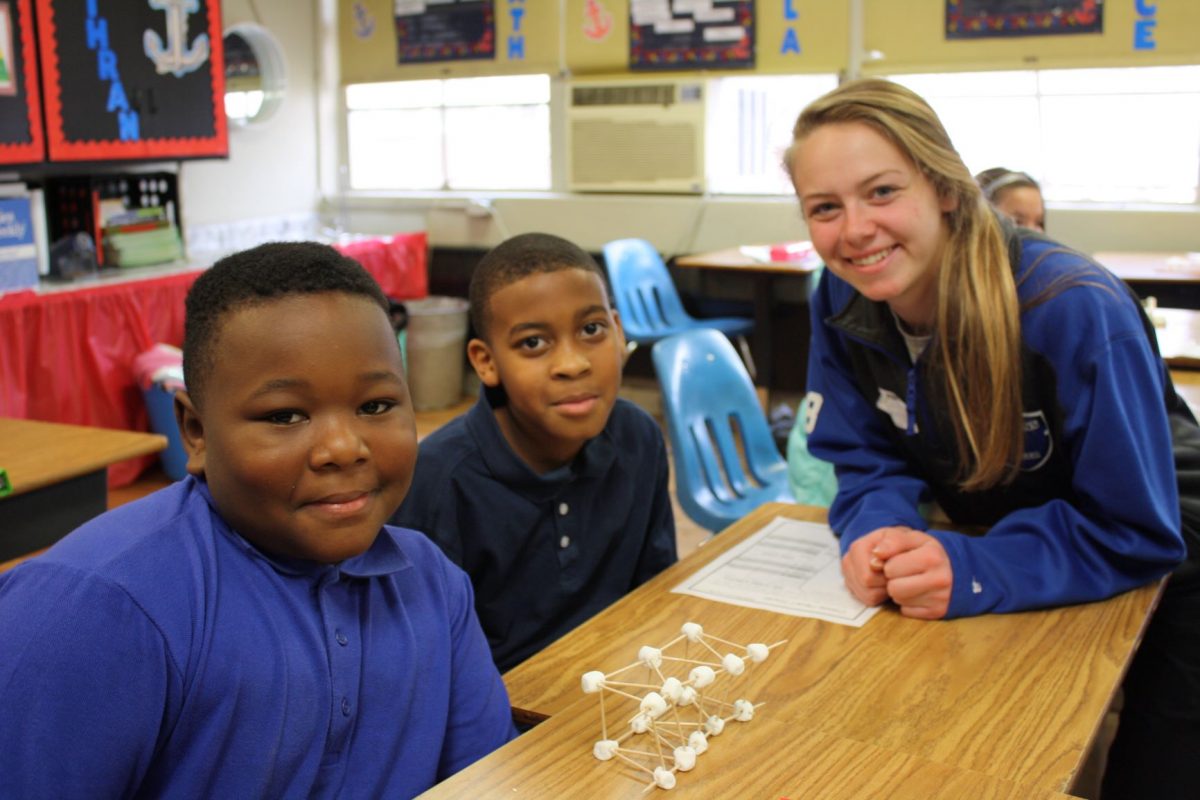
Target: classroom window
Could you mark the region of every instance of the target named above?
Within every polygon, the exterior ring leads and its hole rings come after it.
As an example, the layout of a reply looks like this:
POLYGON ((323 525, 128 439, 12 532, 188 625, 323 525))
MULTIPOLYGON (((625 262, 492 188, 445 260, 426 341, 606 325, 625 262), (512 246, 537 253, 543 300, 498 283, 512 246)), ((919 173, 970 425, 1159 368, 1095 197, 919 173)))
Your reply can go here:
POLYGON ((349 179, 351 190, 546 190, 550 188, 550 81, 547 75, 516 76, 414 81, 351 85, 346 88, 349 179))
POLYGON ((971 172, 1002 165, 1027 172, 1040 182, 1049 201, 1197 203, 1200 186, 1200 67, 1186 66, 913 75, 891 77, 924 96, 938 114, 971 172))
POLYGON ((813 75, 728 77, 710 81, 706 129, 706 168, 709 192, 715 194, 758 194, 785 195, 793 193, 790 180, 781 166, 782 154, 791 143, 791 132, 800 110, 811 101, 835 87, 838 79, 832 74, 813 75))

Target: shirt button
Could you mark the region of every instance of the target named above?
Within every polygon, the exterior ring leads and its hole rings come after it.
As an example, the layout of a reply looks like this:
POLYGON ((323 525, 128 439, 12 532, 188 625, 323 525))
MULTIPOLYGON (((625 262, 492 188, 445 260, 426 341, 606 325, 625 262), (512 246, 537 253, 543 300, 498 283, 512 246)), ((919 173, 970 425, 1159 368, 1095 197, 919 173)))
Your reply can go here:
POLYGON ((344 697, 341 703, 341 710, 344 716, 349 716, 351 712, 351 705, 349 699, 344 697))
POLYGON ((569 511, 569 507, 567 503, 563 502, 558 505, 558 513, 562 516, 567 515, 569 511))
POLYGON ((570 537, 565 535, 561 537, 559 544, 560 544, 560 548, 565 549, 570 545, 570 537))
POLYGON ((335 635, 335 638, 338 644, 345 647, 348 643, 348 638, 342 631, 338 630, 335 635))

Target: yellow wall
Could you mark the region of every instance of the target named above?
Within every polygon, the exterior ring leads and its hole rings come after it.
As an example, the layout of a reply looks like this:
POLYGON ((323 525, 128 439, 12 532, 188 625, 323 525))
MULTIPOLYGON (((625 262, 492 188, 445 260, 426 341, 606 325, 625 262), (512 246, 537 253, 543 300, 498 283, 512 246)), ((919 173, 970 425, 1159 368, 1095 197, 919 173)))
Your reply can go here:
POLYGON ((1132 66, 1158 64, 1196 63, 1200 58, 1200 2, 1188 0, 1105 0, 1102 34, 1078 34, 997 39, 945 40, 945 0, 865 0, 864 49, 881 51, 883 59, 866 63, 863 72, 872 73, 1065 67, 1132 66), (1139 19, 1153 24, 1141 24, 1155 45, 1153 49, 1135 49, 1135 37, 1139 19), (1139 6, 1153 15, 1138 14, 1139 6))
POLYGON ((338 0, 338 27, 341 79, 343 83, 540 72, 556 73, 559 68, 559 17, 557 0, 495 0, 496 57, 489 60, 398 65, 391 0, 338 0), (510 57, 508 44, 511 36, 521 38, 524 46, 523 58, 510 57), (514 29, 514 8, 522 12, 518 30, 514 29), (365 15, 356 15, 356 6, 365 9, 365 15))
MULTIPOLYGON (((495 60, 397 65, 391 0, 338 0, 338 16, 341 81, 345 83, 475 75, 491 75, 536 72, 558 73, 560 65, 576 75, 628 75, 629 0, 564 0, 565 15, 561 16, 559 0, 495 0, 498 48, 495 60), (507 48, 508 37, 514 34, 511 10, 516 6, 524 10, 519 34, 524 36, 524 59, 509 59, 507 48), (366 14, 356 14, 356 6, 365 9, 366 14)), ((758 0, 756 7, 756 69, 758 73, 834 72, 846 65, 849 0, 758 0)))

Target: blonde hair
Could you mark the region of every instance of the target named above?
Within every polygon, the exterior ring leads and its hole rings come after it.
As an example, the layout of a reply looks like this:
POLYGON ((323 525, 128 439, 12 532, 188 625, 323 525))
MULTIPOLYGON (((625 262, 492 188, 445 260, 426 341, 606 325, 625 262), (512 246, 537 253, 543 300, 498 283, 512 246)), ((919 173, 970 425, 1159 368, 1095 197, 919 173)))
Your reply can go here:
POLYGON ((977 491, 1013 481, 1019 472, 1023 445, 1019 304, 1006 245, 999 223, 933 110, 920 96, 901 86, 882 79, 864 79, 845 83, 807 106, 798 118, 783 162, 791 175, 796 148, 811 132, 827 124, 864 123, 888 140, 929 180, 941 200, 953 199, 953 208, 945 214, 950 234, 938 270, 934 347, 929 350, 931 374, 937 374, 951 408, 959 465, 958 479, 962 490, 977 491))

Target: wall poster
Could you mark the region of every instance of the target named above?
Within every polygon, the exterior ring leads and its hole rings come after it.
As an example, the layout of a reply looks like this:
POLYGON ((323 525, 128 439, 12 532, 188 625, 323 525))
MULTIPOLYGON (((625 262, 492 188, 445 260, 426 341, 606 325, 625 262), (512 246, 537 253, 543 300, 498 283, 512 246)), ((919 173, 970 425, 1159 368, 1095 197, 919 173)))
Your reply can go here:
POLYGON ((0 0, 0 164, 15 164, 39 162, 45 159, 44 135, 32 12, 30 0, 0 0))
POLYGON ((630 69, 647 71, 707 68, 752 68, 755 64, 754 33, 754 0, 630 0, 630 69))
POLYGON ((1089 33, 1103 33, 1103 0, 946 0, 946 36, 947 40, 1089 33))
POLYGON ((495 58, 495 33, 494 0, 394 0, 394 17, 397 46, 397 64, 406 64, 495 58))

